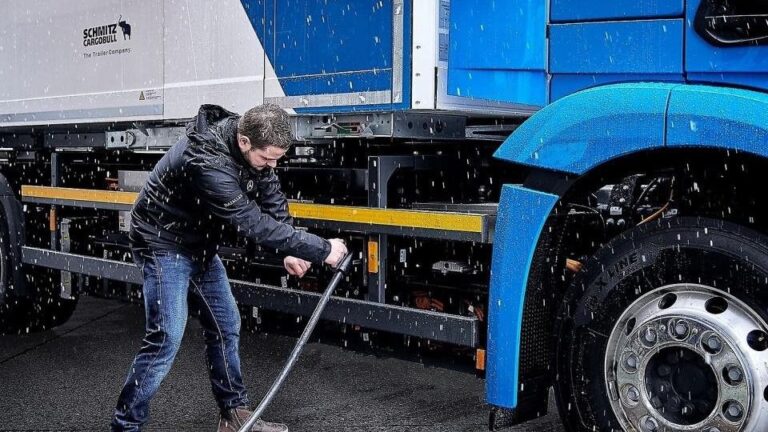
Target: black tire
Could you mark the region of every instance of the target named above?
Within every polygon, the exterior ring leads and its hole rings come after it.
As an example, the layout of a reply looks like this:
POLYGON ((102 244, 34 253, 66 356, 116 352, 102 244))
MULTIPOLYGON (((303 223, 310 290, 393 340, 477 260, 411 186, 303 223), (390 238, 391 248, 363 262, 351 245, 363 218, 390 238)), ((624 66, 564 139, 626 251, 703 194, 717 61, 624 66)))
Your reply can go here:
MULTIPOLYGON (((731 223, 703 218, 677 218, 647 224, 626 232, 598 251, 577 276, 562 305, 556 331, 560 341, 557 345, 555 393, 560 414, 567 430, 572 432, 621 431, 622 427, 611 405, 606 382, 606 360, 609 338, 623 313, 642 296, 661 287, 682 283, 701 284, 727 293, 748 305, 765 321, 768 316, 768 240, 759 233, 731 223)), ((761 389, 759 402, 764 402, 761 389)))
POLYGON ((18 269, 22 269, 21 256, 21 239, 23 239, 23 227, 20 222, 22 217, 21 206, 13 195, 6 180, 0 175, 0 334, 25 332, 31 316, 31 304, 22 293, 25 287, 23 279, 18 269))
POLYGON ((45 330, 64 323, 70 318, 77 304, 77 298, 67 300, 60 298, 60 272, 49 269, 22 264, 22 246, 24 242, 24 218, 22 207, 5 178, 0 174, 0 334, 11 334, 45 330))

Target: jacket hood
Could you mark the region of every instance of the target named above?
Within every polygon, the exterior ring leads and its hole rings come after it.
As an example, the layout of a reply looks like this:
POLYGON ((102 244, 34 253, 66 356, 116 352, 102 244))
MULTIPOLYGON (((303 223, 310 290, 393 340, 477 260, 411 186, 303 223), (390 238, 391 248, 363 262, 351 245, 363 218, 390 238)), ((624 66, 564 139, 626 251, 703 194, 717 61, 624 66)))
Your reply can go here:
POLYGON ((243 157, 237 144, 237 126, 240 116, 221 107, 221 106, 206 104, 200 107, 198 113, 188 125, 187 123, 186 134, 191 143, 201 145, 208 145, 231 156, 238 164, 250 169, 249 165, 243 157))

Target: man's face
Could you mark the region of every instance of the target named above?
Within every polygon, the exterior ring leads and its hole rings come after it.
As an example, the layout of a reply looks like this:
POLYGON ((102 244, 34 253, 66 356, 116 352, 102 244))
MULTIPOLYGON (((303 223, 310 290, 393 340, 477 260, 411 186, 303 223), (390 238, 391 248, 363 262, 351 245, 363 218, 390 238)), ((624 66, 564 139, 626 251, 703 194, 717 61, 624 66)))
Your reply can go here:
POLYGON ((246 136, 238 135, 238 143, 242 154, 246 161, 255 169, 260 171, 266 167, 274 168, 276 165, 278 160, 283 157, 286 151, 278 147, 270 145, 263 149, 257 148, 251 145, 250 141, 246 136))

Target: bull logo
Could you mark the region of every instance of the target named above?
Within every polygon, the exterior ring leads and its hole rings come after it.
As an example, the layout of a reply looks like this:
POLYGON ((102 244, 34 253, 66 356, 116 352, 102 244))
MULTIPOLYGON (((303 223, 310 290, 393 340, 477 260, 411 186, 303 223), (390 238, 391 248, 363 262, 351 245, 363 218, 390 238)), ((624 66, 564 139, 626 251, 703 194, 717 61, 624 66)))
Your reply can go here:
POLYGON ((131 26, 126 21, 122 20, 121 21, 122 15, 120 15, 118 19, 118 26, 121 28, 124 38, 125 41, 127 37, 130 41, 131 37, 131 26))

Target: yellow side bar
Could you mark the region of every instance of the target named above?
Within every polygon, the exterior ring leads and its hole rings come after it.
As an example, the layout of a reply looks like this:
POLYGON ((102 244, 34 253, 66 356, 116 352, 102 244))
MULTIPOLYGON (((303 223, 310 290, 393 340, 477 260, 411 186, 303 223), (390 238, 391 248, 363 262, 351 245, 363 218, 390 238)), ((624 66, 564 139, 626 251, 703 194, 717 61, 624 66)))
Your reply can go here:
MULTIPOLYGON (((389 226, 397 227, 481 233, 483 229, 483 219, 484 215, 443 212, 438 212, 392 209, 381 209, 365 207, 341 206, 290 202, 289 209, 292 216, 301 219, 389 226)), ((137 193, 133 192, 124 192, 22 185, 21 197, 70 200, 84 202, 89 202, 132 205, 136 199, 137 193)))
POLYGON ((83 189, 22 185, 21 192, 22 197, 26 197, 69 200, 78 201, 103 203, 132 205, 138 194, 134 192, 104 191, 100 190, 83 189))
POLYGON ((419 228, 467 232, 482 232, 483 215, 391 209, 382 209, 363 207, 340 206, 300 203, 290 203, 290 212, 295 218, 344 222, 412 228, 419 228))

